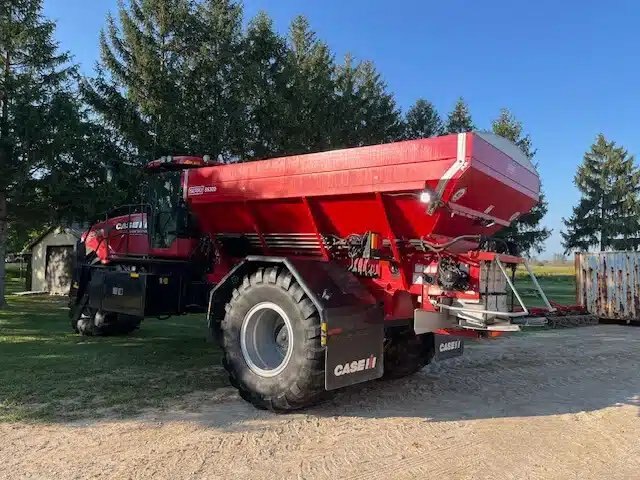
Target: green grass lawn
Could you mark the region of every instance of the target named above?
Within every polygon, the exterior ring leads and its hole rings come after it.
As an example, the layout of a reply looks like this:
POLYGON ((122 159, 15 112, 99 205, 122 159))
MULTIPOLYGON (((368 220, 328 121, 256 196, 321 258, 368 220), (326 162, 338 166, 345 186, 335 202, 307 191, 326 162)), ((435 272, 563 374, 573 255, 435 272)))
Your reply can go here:
MULTIPOLYGON (((567 265, 552 265, 532 266, 532 269, 540 285, 549 299, 562 304, 575 304, 575 279, 574 266, 571 264, 567 265)), ((516 274, 516 286, 521 294, 525 303, 529 306, 543 306, 544 302, 540 299, 532 282, 524 267, 520 267, 516 274)))
MULTIPOLYGON (((0 312, 0 421, 33 420, 49 421, 136 413, 147 407, 158 407, 179 401, 182 396, 191 392, 211 390, 226 383, 226 379, 220 368, 220 350, 206 340, 203 316, 186 316, 162 320, 150 319, 143 322, 140 330, 127 337, 98 338, 80 337, 72 332, 68 318, 65 298, 7 296, 9 307, 0 312)), ((9 278, 8 291, 20 290, 20 286, 15 278, 9 278)))

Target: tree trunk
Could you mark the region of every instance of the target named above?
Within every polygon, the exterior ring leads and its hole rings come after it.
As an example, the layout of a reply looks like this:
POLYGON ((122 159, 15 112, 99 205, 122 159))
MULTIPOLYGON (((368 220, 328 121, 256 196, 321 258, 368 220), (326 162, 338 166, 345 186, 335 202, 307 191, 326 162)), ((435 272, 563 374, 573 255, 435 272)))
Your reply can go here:
POLYGON ((6 306, 5 294, 6 276, 5 260, 6 254, 7 232, 7 211, 6 192, 0 192, 0 309, 6 306))

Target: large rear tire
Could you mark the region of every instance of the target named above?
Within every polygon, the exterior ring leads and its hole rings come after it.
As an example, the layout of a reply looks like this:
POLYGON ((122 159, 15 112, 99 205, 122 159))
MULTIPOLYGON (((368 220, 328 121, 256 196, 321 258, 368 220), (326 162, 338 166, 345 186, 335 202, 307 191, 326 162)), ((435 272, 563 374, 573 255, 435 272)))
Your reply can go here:
POLYGON ((226 306, 226 314, 220 325, 224 352, 223 365, 229 374, 230 382, 238 390, 241 397, 258 408, 281 412, 303 408, 318 402, 324 397, 324 350, 321 344, 320 320, 317 309, 288 271, 272 267, 262 268, 244 278, 240 286, 233 291, 232 297, 226 306))
POLYGON ((384 379, 393 379, 402 378, 414 374, 430 363, 434 355, 434 347, 433 334, 429 334, 415 335, 412 329, 390 335, 385 340, 384 363, 384 379))

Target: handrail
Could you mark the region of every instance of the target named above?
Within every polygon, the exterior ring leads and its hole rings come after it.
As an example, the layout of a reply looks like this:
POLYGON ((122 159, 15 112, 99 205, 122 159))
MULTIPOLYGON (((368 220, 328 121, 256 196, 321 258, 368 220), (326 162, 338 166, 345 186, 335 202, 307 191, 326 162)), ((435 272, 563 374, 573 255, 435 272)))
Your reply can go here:
MULTIPOLYGON (((496 256, 493 261, 497 264, 506 281, 521 307, 523 311, 511 312, 507 312, 482 309, 477 309, 448 305, 440 303, 434 304, 439 308, 457 312, 469 313, 487 315, 494 315, 498 317, 509 318, 516 318, 528 316, 530 313, 528 309, 500 259, 496 256)), ((537 290, 545 304, 549 312, 555 312, 557 309, 552 306, 544 293, 531 269, 525 259, 523 263, 537 290)))

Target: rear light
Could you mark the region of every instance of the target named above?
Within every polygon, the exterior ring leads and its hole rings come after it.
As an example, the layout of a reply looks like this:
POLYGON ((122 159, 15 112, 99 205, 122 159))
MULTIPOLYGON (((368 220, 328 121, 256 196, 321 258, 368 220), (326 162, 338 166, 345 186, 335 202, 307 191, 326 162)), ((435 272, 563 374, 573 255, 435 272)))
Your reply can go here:
POLYGON ((432 190, 426 188, 419 194, 420 201, 426 205, 430 205, 434 203, 438 200, 438 194, 432 190))
POLYGON ((436 197, 435 192, 434 192, 430 190, 425 190, 421 192, 419 196, 420 202, 427 204, 427 205, 432 203, 436 197))

